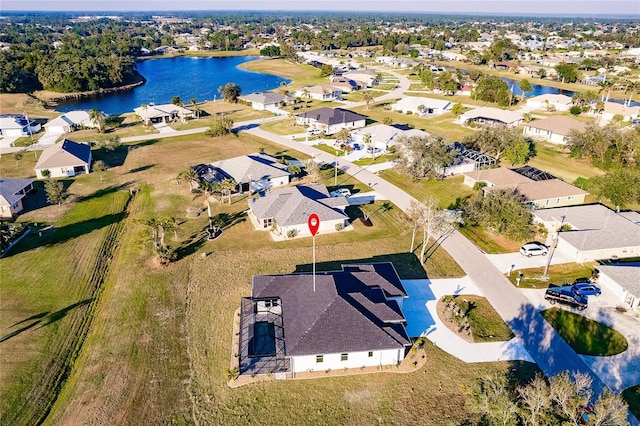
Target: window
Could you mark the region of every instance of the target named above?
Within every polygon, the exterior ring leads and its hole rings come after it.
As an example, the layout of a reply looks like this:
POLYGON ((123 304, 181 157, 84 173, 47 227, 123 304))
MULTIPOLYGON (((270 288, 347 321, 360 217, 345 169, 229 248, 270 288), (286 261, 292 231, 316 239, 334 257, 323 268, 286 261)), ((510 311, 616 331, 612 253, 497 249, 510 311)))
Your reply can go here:
POLYGON ((373 351, 369 351, 368 353, 368 357, 370 358, 373 357, 373 351))
POLYGON ((323 355, 316 355, 316 363, 323 363, 323 355))
POLYGON ((342 355, 341 353, 341 361, 347 361, 348 359, 348 355, 347 353, 343 353, 342 355))
POLYGON ((266 308, 278 307, 279 305, 279 301, 274 299, 275 300, 267 300, 264 302, 266 308))

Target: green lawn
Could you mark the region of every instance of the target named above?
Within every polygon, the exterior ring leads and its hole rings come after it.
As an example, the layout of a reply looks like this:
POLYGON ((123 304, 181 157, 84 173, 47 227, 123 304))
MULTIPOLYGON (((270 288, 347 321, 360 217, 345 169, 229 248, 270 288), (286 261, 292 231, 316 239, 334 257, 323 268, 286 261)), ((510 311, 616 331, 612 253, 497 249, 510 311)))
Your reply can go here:
POLYGON ((394 185, 408 193, 420 201, 430 196, 436 198, 439 202, 441 208, 447 208, 456 203, 457 199, 469 196, 474 193, 472 189, 463 183, 463 176, 456 176, 448 177, 442 180, 425 180, 415 181, 409 178, 405 175, 391 169, 380 172, 380 176, 394 185))
POLYGON ((623 398, 627 403, 631 412, 632 412, 637 419, 640 419, 640 385, 636 385, 625 390, 621 394, 623 398))
POLYGON ((584 264, 571 263, 563 264, 550 265, 547 278, 543 277, 544 267, 519 270, 515 270, 507 277, 514 286, 516 286, 516 280, 520 273, 523 273, 523 277, 520 283, 520 288, 547 288, 551 283, 558 285, 565 283, 573 283, 575 279, 583 277, 591 277, 593 269, 597 267, 596 262, 589 262, 584 264))
POLYGON ((628 346, 628 342, 620 333, 605 325, 582 316, 559 308, 553 308, 540 312, 545 318, 578 354, 594 356, 608 356, 618 354, 626 350, 628 346))
POLYGON ((546 143, 538 142, 536 146, 537 155, 529 161, 529 165, 542 169, 567 182, 572 183, 579 177, 589 178, 603 174, 604 172, 594 167, 587 161, 570 158, 568 154, 563 148, 556 145, 546 143))
POLYGON ((507 341, 514 337, 510 329, 505 323, 486 298, 480 296, 470 295, 462 295, 458 296, 445 296, 446 302, 451 301, 458 307, 461 313, 460 318, 465 317, 468 319, 474 342, 494 342, 507 341))

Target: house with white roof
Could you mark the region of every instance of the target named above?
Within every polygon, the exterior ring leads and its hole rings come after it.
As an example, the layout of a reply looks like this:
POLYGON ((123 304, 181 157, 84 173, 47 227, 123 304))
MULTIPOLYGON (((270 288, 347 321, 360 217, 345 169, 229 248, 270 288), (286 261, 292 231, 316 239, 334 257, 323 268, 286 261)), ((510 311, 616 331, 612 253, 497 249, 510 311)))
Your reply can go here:
POLYGON ((340 88, 325 84, 319 84, 321 85, 310 86, 306 86, 299 89, 294 93, 295 97, 299 97, 303 100, 311 99, 325 101, 331 101, 338 100, 342 98, 342 91, 340 88))
POLYGON ((450 112, 453 104, 449 101, 424 97, 416 97, 408 96, 400 100, 391 106, 391 110, 401 112, 405 114, 409 112, 413 114, 424 115, 441 115, 447 112, 450 112))
POLYGON ((640 212, 628 212, 618 213, 600 204, 593 204, 538 210, 534 211, 534 221, 543 224, 549 231, 555 231, 565 224, 569 225, 571 230, 558 233, 558 248, 564 251, 579 263, 595 260, 608 259, 615 257, 622 259, 640 256, 640 212))
POLYGON ((324 272, 277 275, 261 275, 253 277, 251 297, 243 298, 241 302, 239 331, 238 364, 240 375, 273 374, 291 377, 303 372, 396 365, 403 360, 411 344, 410 339, 405 329, 406 321, 401 309, 403 300, 408 294, 391 262, 380 263, 353 265, 342 265, 341 270, 324 272))
POLYGON ((242 193, 249 191, 263 192, 269 189, 286 185, 290 183, 291 174, 288 169, 288 165, 280 162, 277 158, 263 153, 255 153, 222 160, 207 164, 206 163, 195 167, 201 179, 211 182, 231 179, 235 181, 237 186, 236 191, 242 193))
POLYGON ((44 124, 45 132, 52 135, 60 135, 74 131, 81 128, 98 128, 97 124, 90 120, 88 111, 74 110, 65 113, 51 120, 44 124))
POLYGON ((479 107, 481 108, 472 109, 459 116, 459 121, 464 125, 470 125, 471 123, 475 123, 483 125, 497 125, 516 126, 522 123, 524 116, 516 112, 490 107, 479 107))
POLYGON ((41 125, 34 120, 29 120, 22 115, 8 114, 0 115, 0 136, 13 137, 29 136, 41 131, 41 125))
POLYGON ((598 266, 598 277, 597 282, 603 286, 607 287, 618 299, 620 303, 626 306, 636 313, 640 313, 640 264, 636 263, 612 263, 598 266))
POLYGON ((349 203, 344 196, 332 197, 324 184, 310 184, 269 190, 261 198, 253 198, 249 200, 250 217, 258 230, 273 230, 277 234, 286 238, 291 231, 296 236, 311 236, 307 223, 308 216, 313 213, 317 214, 320 220, 318 234, 337 232, 349 226, 348 217, 344 212, 349 203))
POLYGON ((84 143, 79 143, 66 139, 61 142, 50 146, 43 150, 35 166, 36 175, 40 179, 47 177, 44 171, 48 169, 48 177, 71 177, 80 174, 89 173, 92 159, 91 149, 89 145, 84 143))
POLYGON ((535 120, 524 124, 523 134, 538 140, 545 140, 556 144, 565 145, 567 135, 572 131, 584 132, 587 127, 587 123, 575 119, 571 117, 555 115, 550 117, 539 120, 535 120))
POLYGON ((134 112, 146 126, 152 123, 166 122, 177 119, 184 120, 187 118, 195 118, 195 112, 189 109, 177 105, 171 104, 155 105, 151 104, 134 108, 134 112))
POLYGON ((560 94, 546 94, 528 98, 526 101, 526 106, 532 109, 550 111, 568 111, 572 106, 572 98, 568 96, 560 94))
POLYGON ((8 218, 12 218, 23 210, 23 205, 22 200, 29 192, 33 190, 33 179, 22 179, 0 178, 0 218, 6 219, 8 218))

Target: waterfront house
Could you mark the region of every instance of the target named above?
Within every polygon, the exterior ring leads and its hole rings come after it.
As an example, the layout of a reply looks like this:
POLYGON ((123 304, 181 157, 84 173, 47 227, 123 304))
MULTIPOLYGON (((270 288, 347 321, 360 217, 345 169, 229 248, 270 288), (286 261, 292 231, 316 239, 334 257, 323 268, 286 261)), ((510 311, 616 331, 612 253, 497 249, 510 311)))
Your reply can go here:
POLYGON ((71 177, 80 174, 89 173, 92 159, 91 149, 89 145, 84 143, 79 143, 66 139, 61 142, 50 146, 43 150, 36 164, 35 169, 36 174, 39 179, 47 177, 43 172, 48 169, 49 174, 48 176, 53 178, 58 177, 71 177))
POLYGON ((46 134, 51 135, 61 135, 65 133, 69 133, 80 128, 98 128, 97 124, 91 120, 87 111, 79 110, 75 110, 64 113, 44 124, 46 134))
POLYGON ((150 104, 134 108, 134 112, 146 126, 154 123, 167 122, 178 119, 183 120, 187 118, 195 118, 195 112, 189 109, 177 105, 171 104, 156 105, 150 104))
POLYGON ((0 116, 0 136, 7 137, 20 137, 33 135, 41 130, 41 125, 34 120, 29 120, 22 115, 12 114, 4 114, 0 116))
POLYGON ((571 97, 560 94, 545 94, 526 99, 526 106, 531 109, 551 111, 568 111, 573 106, 571 97))
POLYGON ((238 356, 240 374, 245 375, 278 373, 295 377, 296 373, 367 367, 379 367, 397 364, 403 360, 411 343, 405 329, 406 321, 401 309, 403 299, 407 297, 407 293, 393 265, 389 262, 357 265, 342 265, 341 270, 325 272, 276 275, 258 275, 253 277, 251 297, 244 297, 241 302, 238 356))
POLYGON ((504 125, 512 127, 521 124, 524 119, 522 115, 516 112, 490 107, 481 107, 479 108, 471 109, 460 116, 459 120, 462 124, 467 125, 474 123, 482 125, 504 125))
POLYGON ((260 110, 276 111, 283 105, 295 103, 295 98, 274 92, 256 92, 246 95, 240 96, 238 99, 250 104, 253 109, 260 110))

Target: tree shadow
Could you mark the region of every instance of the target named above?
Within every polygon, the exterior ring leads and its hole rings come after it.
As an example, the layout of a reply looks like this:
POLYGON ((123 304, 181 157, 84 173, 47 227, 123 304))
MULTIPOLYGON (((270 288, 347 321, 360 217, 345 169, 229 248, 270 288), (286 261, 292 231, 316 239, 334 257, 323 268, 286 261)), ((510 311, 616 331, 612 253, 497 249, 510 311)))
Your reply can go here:
POLYGON ((92 157, 94 161, 102 161, 110 167, 114 167, 123 165, 126 159, 129 150, 129 146, 125 145, 121 145, 114 149, 101 148, 92 151, 92 157))
POLYGON ((149 164, 147 165, 141 166, 130 170, 126 173, 128 174, 132 174, 140 172, 145 171, 154 167, 155 167, 155 164, 149 164))
MULTIPOLYGON (((203 230, 198 230, 191 234, 187 238, 176 250, 176 254, 179 260, 195 253, 208 241, 207 237, 208 237, 206 230, 209 226, 209 225, 203 230)), ((239 212, 231 214, 223 212, 216 215, 211 218, 211 224, 219 227, 224 230, 228 229, 239 223, 241 223, 247 220, 246 213, 244 212, 239 212)))
MULTIPOLYGON (((391 262, 394 266, 400 278, 404 280, 409 279, 427 279, 427 274, 419 260, 413 253, 396 253, 394 254, 377 255, 367 258, 359 258, 316 263, 316 271, 334 271, 341 270, 341 266, 345 264, 363 264, 385 262, 391 262)), ((310 272, 314 269, 312 264, 302 264, 296 266, 295 273, 305 272, 310 272)))
POLYGON ((0 338, 0 343, 8 340, 16 336, 37 326, 36 330, 63 319, 70 311, 90 303, 95 299, 90 298, 75 303, 55 312, 51 313, 48 311, 37 314, 16 323, 8 328, 12 328, 25 322, 34 321, 29 324, 18 329, 0 338))

